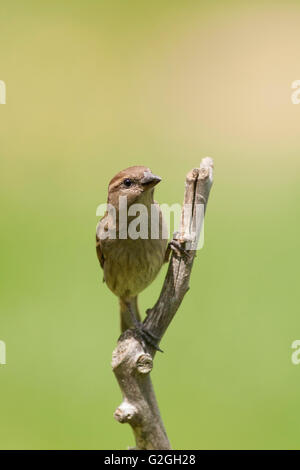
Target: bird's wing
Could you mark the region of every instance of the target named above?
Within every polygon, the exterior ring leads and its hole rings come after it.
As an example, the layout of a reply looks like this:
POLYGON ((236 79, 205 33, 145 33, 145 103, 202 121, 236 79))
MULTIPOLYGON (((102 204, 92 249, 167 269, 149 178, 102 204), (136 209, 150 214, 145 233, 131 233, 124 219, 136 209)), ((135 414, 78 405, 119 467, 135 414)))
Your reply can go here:
POLYGON ((101 232, 100 229, 100 224, 102 225, 105 221, 106 215, 107 217, 107 211, 99 222, 96 229, 96 251, 98 259, 103 270, 104 268, 104 266, 105 260, 102 248, 102 243, 100 237, 99 235, 98 237, 98 230, 99 228, 99 233, 101 232))
POLYGON ((104 256, 102 252, 101 246, 101 242, 96 233, 96 250, 98 259, 103 270, 104 268, 104 263, 105 261, 104 256))

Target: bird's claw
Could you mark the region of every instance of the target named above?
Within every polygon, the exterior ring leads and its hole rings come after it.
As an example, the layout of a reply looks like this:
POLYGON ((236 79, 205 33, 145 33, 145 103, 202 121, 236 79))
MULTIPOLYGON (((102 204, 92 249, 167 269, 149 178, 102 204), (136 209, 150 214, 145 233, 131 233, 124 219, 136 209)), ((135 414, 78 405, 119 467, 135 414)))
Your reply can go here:
POLYGON ((188 257, 190 256, 187 250, 184 249, 181 242, 178 240, 174 239, 169 242, 169 248, 174 251, 177 255, 185 255, 183 256, 188 257))
POLYGON ((135 327, 139 335, 143 341, 145 343, 149 345, 158 351, 163 352, 159 347, 157 344, 159 342, 160 338, 146 329, 142 323, 138 323, 140 324, 135 327))

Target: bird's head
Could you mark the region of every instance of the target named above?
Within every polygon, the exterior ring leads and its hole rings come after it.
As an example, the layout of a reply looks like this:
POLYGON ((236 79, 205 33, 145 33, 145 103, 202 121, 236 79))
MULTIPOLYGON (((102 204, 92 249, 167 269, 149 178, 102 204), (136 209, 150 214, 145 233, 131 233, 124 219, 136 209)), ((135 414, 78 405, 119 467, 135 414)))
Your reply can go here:
POLYGON ((151 170, 144 166, 133 166, 121 171, 113 177, 109 184, 108 191, 108 202, 116 208, 119 206, 119 197, 123 196, 127 198, 127 202, 128 208, 131 204, 138 203, 143 203, 146 205, 153 202, 153 196, 154 188, 161 180, 161 178, 153 174, 151 170))

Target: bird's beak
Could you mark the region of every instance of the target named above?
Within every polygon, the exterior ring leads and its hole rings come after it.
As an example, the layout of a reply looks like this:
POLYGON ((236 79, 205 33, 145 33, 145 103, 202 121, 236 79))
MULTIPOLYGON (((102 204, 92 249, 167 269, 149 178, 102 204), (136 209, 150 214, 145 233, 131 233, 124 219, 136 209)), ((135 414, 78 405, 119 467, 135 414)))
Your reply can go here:
POLYGON ((142 185, 146 187, 147 188, 151 188, 158 184, 161 180, 161 178, 160 177, 153 174, 149 171, 146 171, 145 170, 143 179, 141 181, 142 185))

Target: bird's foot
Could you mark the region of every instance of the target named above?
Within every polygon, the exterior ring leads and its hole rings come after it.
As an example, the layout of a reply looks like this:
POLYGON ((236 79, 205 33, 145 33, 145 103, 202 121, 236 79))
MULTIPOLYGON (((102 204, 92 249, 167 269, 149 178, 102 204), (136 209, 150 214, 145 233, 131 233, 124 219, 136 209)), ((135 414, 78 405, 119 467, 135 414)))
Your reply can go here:
POLYGON ((177 255, 184 255, 185 257, 189 257, 190 255, 187 250, 184 249, 183 245, 179 240, 173 239, 169 242, 168 247, 169 249, 174 251, 177 255))
POLYGON ((137 331, 143 342, 147 345, 147 344, 154 348, 156 351, 164 352, 159 348, 158 343, 160 339, 161 338, 147 330, 143 324, 144 323, 140 323, 134 327, 137 331))
POLYGON ((127 303, 127 306, 130 313, 133 326, 134 330, 138 333, 139 339, 140 337, 143 342, 143 346, 149 345, 158 351, 163 352, 158 346, 158 344, 161 338, 157 336, 145 328, 144 324, 139 321, 138 320, 135 315, 132 308, 130 303, 127 303))

